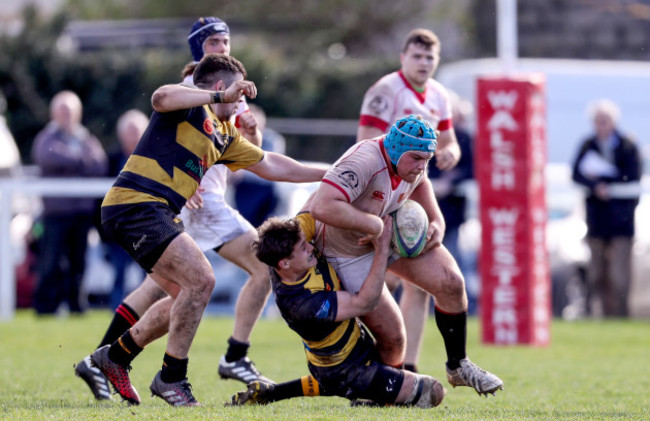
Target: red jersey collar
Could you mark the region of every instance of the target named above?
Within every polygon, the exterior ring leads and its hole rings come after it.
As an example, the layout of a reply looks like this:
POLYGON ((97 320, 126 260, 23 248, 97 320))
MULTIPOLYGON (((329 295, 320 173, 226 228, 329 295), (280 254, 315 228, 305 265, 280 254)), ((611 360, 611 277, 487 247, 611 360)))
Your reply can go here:
POLYGON ((404 83, 407 87, 409 89, 412 91, 421 104, 424 104, 426 97, 427 86, 425 83, 425 87, 423 92, 419 92, 413 88, 412 84, 406 78, 401 70, 400 71, 399 69, 398 74, 404 83))
POLYGON ((383 141, 385 137, 384 135, 376 141, 379 143, 381 152, 384 159, 387 165, 388 170, 391 182, 391 186, 392 190, 396 190, 402 180, 400 176, 398 176, 394 170, 394 167, 391 161, 387 157, 388 155, 385 149, 383 141))

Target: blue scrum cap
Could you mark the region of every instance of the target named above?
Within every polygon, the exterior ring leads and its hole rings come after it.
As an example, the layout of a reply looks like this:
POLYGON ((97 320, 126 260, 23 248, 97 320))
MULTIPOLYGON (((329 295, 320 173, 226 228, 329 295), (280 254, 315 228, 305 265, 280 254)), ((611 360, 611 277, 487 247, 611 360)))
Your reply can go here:
POLYGON ((390 131, 384 138, 384 146, 387 151, 392 163, 396 165, 404 153, 408 151, 420 151, 430 153, 435 152, 437 145, 436 134, 427 121, 422 120, 419 116, 411 115, 400 119, 392 126, 390 131))
POLYGON ((221 33, 226 34, 230 33, 228 25, 222 20, 216 17, 201 17, 193 24, 188 37, 188 41, 194 61, 200 61, 203 57, 204 53, 203 46, 208 37, 212 35, 221 33))

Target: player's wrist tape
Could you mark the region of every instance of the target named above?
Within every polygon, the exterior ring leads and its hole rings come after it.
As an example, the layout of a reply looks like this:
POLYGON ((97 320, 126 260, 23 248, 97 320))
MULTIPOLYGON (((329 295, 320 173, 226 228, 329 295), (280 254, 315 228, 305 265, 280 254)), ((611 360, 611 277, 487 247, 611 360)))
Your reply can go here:
POLYGON ((216 91, 212 93, 212 103, 224 103, 225 101, 225 92, 223 91, 216 91))

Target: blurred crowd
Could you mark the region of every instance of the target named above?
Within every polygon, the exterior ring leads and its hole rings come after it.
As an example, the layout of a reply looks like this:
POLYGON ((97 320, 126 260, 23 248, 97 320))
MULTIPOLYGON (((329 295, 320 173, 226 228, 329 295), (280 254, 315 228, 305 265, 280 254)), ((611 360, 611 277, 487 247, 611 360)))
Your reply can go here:
MULTIPOLYGON (((639 146, 619 128, 620 111, 614 102, 603 100, 588 104, 589 119, 593 122, 593 135, 581 142, 577 140, 572 176, 575 183, 586 188, 585 219, 588 229, 586 240, 591 256, 581 286, 584 304, 579 313, 587 316, 628 317, 630 313, 628 302, 632 280, 632 252, 635 233, 634 213, 639 201, 639 190, 624 188, 627 183, 638 186, 642 172, 639 146)), ((126 253, 103 233, 98 223, 98 200, 45 195, 26 239, 27 250, 23 260, 17 266, 19 306, 32 306, 38 314, 54 314, 63 310, 81 314, 89 305, 82 281, 85 274, 89 231, 96 230, 101 238, 101 254, 114 271, 110 292, 104 296, 93 299, 93 304, 115 308, 128 293, 126 274, 130 267, 137 267, 126 253)), ((119 143, 107 154, 98 140, 82 123, 83 105, 77 94, 71 91, 61 91, 50 100, 50 120, 33 141, 32 159, 43 177, 116 177, 145 129, 149 119, 142 111, 133 109, 124 113, 117 122, 115 129, 119 143)), ((451 92, 454 127, 463 158, 454 169, 442 171, 431 165, 429 175, 446 222, 445 245, 455 257, 466 278, 470 314, 476 314, 479 303, 480 283, 476 273, 476 255, 461 246, 461 229, 468 214, 465 182, 473 178, 473 137, 468 124, 474 117, 472 103, 451 92)), ((233 205, 255 228, 275 213, 281 198, 276 184, 244 171, 230 177, 233 205)), ((20 154, 4 117, 6 103, 0 94, 0 177, 20 176, 22 170, 20 154)), ((282 135, 267 126, 264 109, 252 103, 250 108, 263 135, 262 149, 284 154, 285 141, 282 135)))

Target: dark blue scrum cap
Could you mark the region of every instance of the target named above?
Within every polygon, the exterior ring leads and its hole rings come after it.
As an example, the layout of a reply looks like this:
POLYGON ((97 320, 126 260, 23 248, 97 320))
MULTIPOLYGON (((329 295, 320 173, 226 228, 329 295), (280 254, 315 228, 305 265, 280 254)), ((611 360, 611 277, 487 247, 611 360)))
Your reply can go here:
POLYGON ((188 41, 194 61, 199 62, 204 56, 203 46, 208 37, 212 35, 221 33, 226 34, 230 33, 228 25, 223 21, 216 17, 200 17, 193 25, 188 36, 188 41))

